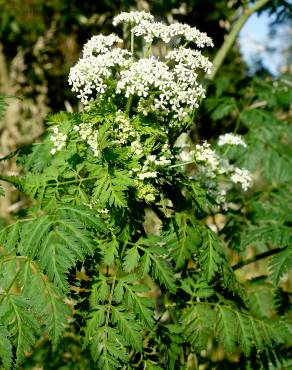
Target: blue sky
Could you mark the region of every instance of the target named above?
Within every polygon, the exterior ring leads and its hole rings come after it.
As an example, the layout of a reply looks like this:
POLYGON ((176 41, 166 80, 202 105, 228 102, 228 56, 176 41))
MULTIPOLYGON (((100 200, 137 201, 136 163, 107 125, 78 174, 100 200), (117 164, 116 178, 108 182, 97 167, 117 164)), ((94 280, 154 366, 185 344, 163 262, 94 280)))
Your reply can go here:
POLYGON ((277 34, 272 37, 268 34, 270 29, 269 24, 272 20, 265 11, 259 17, 257 14, 253 14, 246 23, 240 33, 239 40, 241 51, 246 61, 251 65, 254 57, 260 57, 262 60, 264 65, 274 74, 279 73, 279 70, 284 61, 281 53, 287 44, 285 39, 290 36, 291 38, 291 28, 289 31, 288 26, 279 27, 277 34), (269 52, 267 48, 272 48, 276 50, 269 52))

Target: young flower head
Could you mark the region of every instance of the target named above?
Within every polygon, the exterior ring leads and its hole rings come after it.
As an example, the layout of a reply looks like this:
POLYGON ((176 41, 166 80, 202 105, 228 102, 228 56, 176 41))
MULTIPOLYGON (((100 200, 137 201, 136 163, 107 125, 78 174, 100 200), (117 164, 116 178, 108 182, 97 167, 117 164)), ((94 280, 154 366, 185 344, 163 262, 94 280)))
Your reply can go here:
POLYGON ((249 189, 252 183, 252 180, 251 175, 249 171, 245 169, 235 168, 234 172, 231 176, 231 180, 235 183, 237 183, 241 184, 243 190, 245 191, 249 189))
POLYGON ((118 37, 118 36, 114 34, 111 34, 107 36, 101 35, 94 36, 84 45, 83 50, 83 57, 97 56, 99 54, 104 54, 109 51, 112 46, 116 43, 121 43, 124 41, 118 37))
POLYGON ((221 135, 219 136, 218 143, 219 146, 222 146, 227 144, 232 145, 240 145, 246 148, 247 146, 240 135, 235 134, 231 133, 226 133, 228 134, 221 135))
POLYGON ((122 12, 113 19, 113 25, 116 26, 121 23, 125 23, 136 24, 141 23, 141 21, 146 20, 152 22, 154 21, 154 17, 148 12, 142 11, 134 11, 130 12, 122 12))
POLYGON ((61 151, 64 146, 66 145, 67 135, 60 132, 59 131, 58 127, 54 127, 53 126, 52 131, 54 134, 55 135, 51 135, 50 139, 54 146, 52 150, 49 152, 53 155, 57 153, 55 152, 61 151))

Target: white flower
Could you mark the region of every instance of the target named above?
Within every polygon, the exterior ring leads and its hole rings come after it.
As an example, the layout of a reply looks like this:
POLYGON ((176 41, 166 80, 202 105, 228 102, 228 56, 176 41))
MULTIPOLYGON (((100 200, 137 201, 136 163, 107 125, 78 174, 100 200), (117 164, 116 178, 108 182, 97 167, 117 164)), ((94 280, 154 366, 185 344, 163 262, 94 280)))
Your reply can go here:
POLYGON ((52 127, 51 131, 55 134, 51 136, 50 139, 53 143, 54 147, 50 152, 52 155, 56 154, 56 152, 61 150, 65 145, 66 144, 67 136, 66 134, 60 133, 58 127, 52 127))
POLYGON ((143 152, 143 148, 141 144, 139 139, 137 139, 131 143, 131 149, 134 155, 140 156, 143 152))
POLYGON ((124 41, 118 37, 118 36, 114 34, 107 35, 109 36, 99 35, 94 36, 84 45, 83 52, 83 57, 96 56, 99 54, 103 54, 109 51, 112 46, 116 43, 120 43, 124 41))
POLYGON ((87 104, 91 95, 95 94, 96 96, 104 94, 107 88, 105 80, 112 76, 114 67, 125 67, 129 65, 129 61, 128 57, 132 54, 129 51, 117 48, 97 56, 87 56, 79 60, 77 64, 70 69, 69 80, 69 84, 72 85, 72 91, 77 92, 82 103, 87 104))
POLYGON ((143 58, 138 61, 133 63, 129 68, 129 69, 121 71, 120 80, 117 85, 116 93, 120 93, 125 90, 125 96, 128 97, 131 95, 137 95, 144 98, 148 96, 151 89, 164 90, 173 87, 172 75, 167 65, 154 57, 150 57, 148 58, 143 58))
POLYGON ((252 182, 252 180, 251 175, 249 171, 245 169, 235 168, 234 172, 231 176, 231 180, 235 183, 237 183, 241 184, 242 188, 242 189, 246 191, 251 186, 252 182))
POLYGON ((138 174, 138 178, 141 180, 144 180, 146 178, 156 178, 157 176, 157 172, 155 171, 149 171, 144 173, 138 174))
MULTIPOLYGON (((83 56, 75 66, 71 68, 69 76, 69 83, 79 99, 85 104, 92 100, 100 97, 107 92, 109 86, 116 89, 116 94, 121 94, 127 98, 131 96, 137 97, 133 101, 137 106, 137 110, 144 115, 151 113, 157 113, 157 118, 161 122, 168 122, 171 129, 180 125, 198 106, 198 101, 206 95, 203 88, 197 81, 197 69, 201 68, 206 72, 210 72, 211 62, 198 51, 181 47, 168 53, 166 62, 152 56, 135 60, 133 54, 126 50, 115 47, 115 43, 123 41, 113 33, 108 36, 100 35, 92 38, 84 45, 83 56)), ((131 23, 133 27, 131 32, 135 35, 144 37, 147 43, 151 42, 157 37, 167 43, 174 38, 195 43, 199 48, 208 45, 212 45, 212 41, 207 35, 188 25, 177 23, 169 25, 159 22, 154 22, 153 16, 146 12, 133 12, 123 13, 114 18, 113 24, 116 25, 122 22, 131 23)), ((117 142, 126 143, 129 137, 136 138, 130 125, 125 122, 120 124, 117 142)))
POLYGON ((194 153, 193 151, 185 150, 185 149, 183 150, 179 153, 178 158, 182 161, 180 162, 187 163, 192 162, 194 158, 194 153))
POLYGON ((166 55, 166 59, 172 60, 178 63, 176 66, 176 70, 179 71, 179 68, 185 72, 184 68, 189 71, 199 68, 203 69, 206 73, 210 73, 211 71, 212 64, 207 57, 203 56, 200 51, 182 47, 177 48, 171 51, 166 55))
POLYGON ((194 42, 197 46, 201 48, 205 46, 213 46, 212 39, 205 34, 207 33, 202 33, 194 27, 192 27, 186 24, 176 23, 169 25, 167 25, 161 22, 155 22, 143 19, 138 21, 132 31, 136 36, 142 36, 146 43, 152 43, 155 38, 160 38, 166 43, 170 42, 170 40, 176 37, 183 38, 189 42, 194 42))
POLYGON ((142 11, 133 11, 131 12, 122 12, 114 18, 112 23, 115 27, 116 26, 121 23, 124 23, 137 24, 144 20, 150 21, 150 22, 154 21, 154 17, 148 12, 142 11))
POLYGON ((219 136, 218 143, 219 146, 222 146, 227 144, 232 145, 240 145, 244 147, 247 147, 246 143, 245 143, 240 135, 235 134, 231 133, 226 133, 228 134, 221 135, 219 136))
POLYGON ((163 166, 171 164, 171 160, 166 158, 165 156, 162 156, 158 159, 154 160, 154 164, 158 166, 163 166))
POLYGON ((89 123, 83 122, 78 125, 74 127, 74 131, 77 131, 82 139, 87 143, 92 150, 94 155, 94 156, 99 157, 100 153, 100 151, 98 148, 98 131, 89 123))
POLYGON ((215 176, 220 164, 219 157, 215 151, 210 148, 210 144, 206 142, 205 142, 201 145, 197 144, 195 148, 195 159, 199 162, 204 162, 206 167, 206 172, 207 170, 210 177, 214 177, 215 176))

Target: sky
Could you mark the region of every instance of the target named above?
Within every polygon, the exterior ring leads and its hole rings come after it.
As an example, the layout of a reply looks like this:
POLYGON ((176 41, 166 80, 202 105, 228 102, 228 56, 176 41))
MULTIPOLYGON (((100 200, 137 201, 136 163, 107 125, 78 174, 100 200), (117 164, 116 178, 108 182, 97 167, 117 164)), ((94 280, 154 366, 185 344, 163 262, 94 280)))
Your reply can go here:
POLYGON ((286 41, 287 37, 292 36, 292 30, 285 26, 279 27, 278 31, 275 36, 271 37, 269 34, 270 28, 269 24, 272 18, 265 12, 260 15, 254 14, 250 17, 243 27, 239 35, 240 48, 244 58, 251 67, 254 59, 260 57, 265 67, 267 67, 272 74, 276 75, 279 73, 280 67, 284 64, 284 60, 281 54, 287 43, 286 41), (269 52, 270 48, 275 50, 269 52))

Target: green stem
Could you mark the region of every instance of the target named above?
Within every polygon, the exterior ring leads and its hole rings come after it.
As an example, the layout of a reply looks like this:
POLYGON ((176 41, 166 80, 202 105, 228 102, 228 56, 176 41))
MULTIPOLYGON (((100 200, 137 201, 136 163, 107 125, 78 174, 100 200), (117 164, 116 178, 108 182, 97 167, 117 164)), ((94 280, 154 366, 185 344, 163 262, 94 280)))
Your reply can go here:
POLYGON ((236 270, 241 268, 249 264, 253 263, 270 256, 278 253, 284 250, 286 247, 282 248, 276 248, 265 252, 257 255, 246 260, 242 261, 241 261, 233 266, 232 267, 233 270, 236 270))
POLYGON ((131 47, 130 45, 131 52, 133 55, 134 57, 134 34, 133 30, 129 31, 131 32, 131 47))
POLYGON ((133 96, 131 94, 128 98, 126 105, 126 114, 129 115, 132 103, 133 96))
POLYGON ((238 19, 233 26, 232 30, 226 38, 223 44, 219 50, 213 62, 213 66, 211 74, 206 76, 207 79, 213 80, 221 66, 228 53, 235 41, 239 33, 243 26, 251 15, 259 10, 267 4, 271 0, 258 0, 254 5, 249 8, 245 9, 242 15, 238 19))
POLYGON ((168 168, 171 168, 182 167, 189 164, 193 164, 197 162, 194 160, 193 161, 185 162, 169 166, 168 168))

